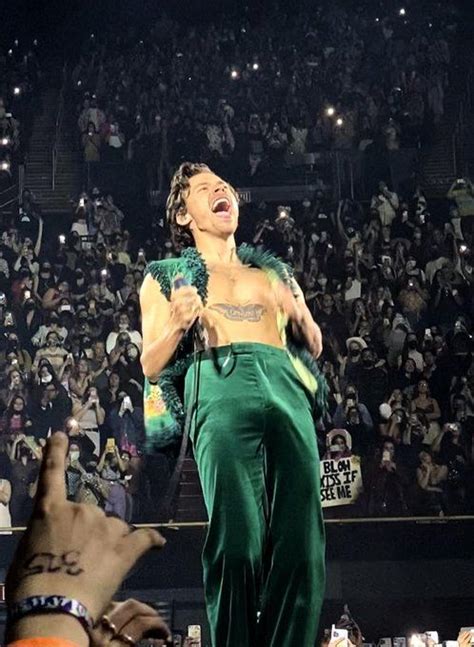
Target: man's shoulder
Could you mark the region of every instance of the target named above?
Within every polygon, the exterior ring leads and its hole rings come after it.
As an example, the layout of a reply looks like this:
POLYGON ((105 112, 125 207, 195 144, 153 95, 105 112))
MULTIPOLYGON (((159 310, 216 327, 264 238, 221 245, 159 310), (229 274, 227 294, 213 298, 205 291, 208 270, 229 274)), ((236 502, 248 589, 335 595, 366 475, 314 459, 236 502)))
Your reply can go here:
POLYGON ((172 257, 158 260, 154 260, 149 262, 146 268, 145 273, 153 274, 154 271, 167 271, 174 268, 178 265, 184 261, 181 257, 172 257))
POLYGON ((145 277, 149 276, 158 283, 162 292, 167 298, 171 292, 172 282, 181 269, 184 269, 185 265, 185 260, 181 257, 173 257, 149 262, 145 270, 145 277))

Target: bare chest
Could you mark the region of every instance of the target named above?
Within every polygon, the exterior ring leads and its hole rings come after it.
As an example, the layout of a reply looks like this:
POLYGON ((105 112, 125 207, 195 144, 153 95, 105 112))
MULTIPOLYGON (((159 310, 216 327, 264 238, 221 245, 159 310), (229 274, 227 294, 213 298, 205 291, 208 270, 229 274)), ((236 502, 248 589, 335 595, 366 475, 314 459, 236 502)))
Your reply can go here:
POLYGON ((265 302, 268 306, 273 300, 273 292, 269 281, 264 272, 258 269, 240 266, 235 268, 216 269, 212 269, 209 275, 208 292, 208 304, 210 305, 216 302, 226 302, 238 305, 254 302, 265 302))

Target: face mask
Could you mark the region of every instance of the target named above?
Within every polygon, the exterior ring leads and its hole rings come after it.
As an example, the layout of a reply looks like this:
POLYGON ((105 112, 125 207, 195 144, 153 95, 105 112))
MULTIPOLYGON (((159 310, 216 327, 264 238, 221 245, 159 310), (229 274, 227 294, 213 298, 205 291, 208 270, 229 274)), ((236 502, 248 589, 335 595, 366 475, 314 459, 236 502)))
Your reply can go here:
POLYGON ((72 462, 76 462, 79 460, 80 456, 80 452, 78 451, 71 451, 70 454, 70 461, 72 462))
POLYGON ((51 382, 53 378, 52 375, 48 374, 46 375, 41 377, 41 383, 43 384, 47 384, 51 382))

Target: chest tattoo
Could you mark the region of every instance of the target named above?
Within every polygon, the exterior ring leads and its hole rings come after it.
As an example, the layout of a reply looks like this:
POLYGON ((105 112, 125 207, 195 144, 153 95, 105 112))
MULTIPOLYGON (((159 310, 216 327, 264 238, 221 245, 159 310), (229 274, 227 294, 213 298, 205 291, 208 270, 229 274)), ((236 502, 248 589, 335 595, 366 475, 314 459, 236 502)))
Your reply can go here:
POLYGON ((254 303, 243 305, 234 305, 226 303, 216 303, 209 307, 209 309, 219 313, 227 319, 231 321, 243 322, 245 321, 254 323, 255 322, 260 322, 266 311, 265 307, 263 305, 254 303))

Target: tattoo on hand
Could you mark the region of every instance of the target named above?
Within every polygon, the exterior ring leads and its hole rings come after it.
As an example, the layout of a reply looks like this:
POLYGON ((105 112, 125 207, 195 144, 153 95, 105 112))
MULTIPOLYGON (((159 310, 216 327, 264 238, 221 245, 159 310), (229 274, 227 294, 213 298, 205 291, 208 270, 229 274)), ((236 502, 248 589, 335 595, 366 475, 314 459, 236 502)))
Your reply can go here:
POLYGON ((66 574, 74 577, 83 573, 84 569, 80 567, 79 562, 81 554, 79 551, 69 551, 58 555, 48 552, 35 553, 26 560, 23 565, 23 572, 20 578, 47 573, 57 573, 66 574))
POLYGON ((227 319, 231 321, 241 321, 239 322, 247 321, 252 323, 261 321, 262 317, 266 311, 265 307, 260 304, 235 305, 223 303, 212 304, 209 309, 213 310, 224 316, 227 319))

